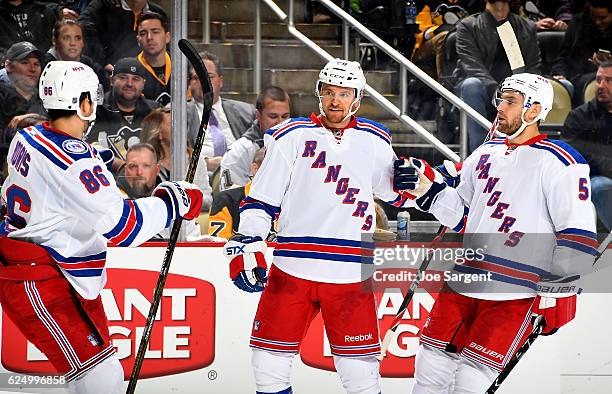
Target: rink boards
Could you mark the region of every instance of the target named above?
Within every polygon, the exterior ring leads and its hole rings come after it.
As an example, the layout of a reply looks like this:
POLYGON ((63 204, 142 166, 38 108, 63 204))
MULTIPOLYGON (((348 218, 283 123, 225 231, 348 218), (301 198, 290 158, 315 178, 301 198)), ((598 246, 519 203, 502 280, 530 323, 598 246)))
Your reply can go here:
MULTIPOLYGON (((259 296, 238 291, 228 278, 228 262, 222 255, 219 243, 182 244, 176 249, 158 316, 138 385, 138 392, 149 393, 251 393, 255 391, 250 366, 249 335, 259 296)), ((539 339, 498 393, 528 392, 549 393, 607 393, 612 384, 612 337, 608 334, 612 321, 608 310, 612 297, 608 292, 580 295, 577 319, 554 336, 539 339)), ((109 280, 102 296, 113 340, 127 377, 130 373, 165 250, 162 244, 150 244, 136 248, 109 248, 107 265, 109 280)), ((383 393, 408 393, 413 383, 414 357, 418 344, 418 336, 436 297, 435 288, 416 294, 399 329, 400 334, 390 347, 388 355, 381 366, 383 393)), ((301 354, 294 359, 293 385, 296 392, 342 392, 340 383, 333 371, 333 364, 321 319, 317 316, 301 346, 301 354)), ((0 350, 3 372, 43 373, 53 371, 50 365, 39 351, 25 340, 8 319, 2 317, 0 350)), ((382 333, 389 327, 407 285, 377 289, 379 322, 382 333)), ((601 261, 597 275, 603 278, 612 278, 612 253, 609 248, 601 261)))

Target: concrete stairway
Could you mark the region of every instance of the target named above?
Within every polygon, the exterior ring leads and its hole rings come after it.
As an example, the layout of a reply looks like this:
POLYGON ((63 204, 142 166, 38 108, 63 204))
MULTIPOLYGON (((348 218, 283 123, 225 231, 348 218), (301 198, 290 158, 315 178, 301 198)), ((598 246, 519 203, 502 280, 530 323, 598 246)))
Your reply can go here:
MULTIPOLYGON (((289 92, 292 100, 292 116, 306 116, 318 109, 317 100, 314 95, 314 87, 319 71, 325 62, 289 34, 285 24, 280 22, 277 16, 262 2, 261 7, 262 29, 262 86, 277 85, 289 92)), ((211 45, 197 44, 197 48, 201 50, 205 49, 220 56, 224 69, 224 97, 255 103, 257 92, 253 91, 254 27, 254 0, 234 0, 230 1, 210 0, 211 27, 211 45)), ((305 5, 303 0, 294 0, 294 15, 297 28, 334 56, 341 57, 342 50, 339 43, 340 26, 332 24, 309 24, 304 21, 305 5)), ((375 103, 370 97, 365 97, 358 115, 380 121, 393 132, 394 143, 424 143, 421 139, 375 103)), ((397 83, 398 77, 396 71, 366 71, 366 77, 369 84, 373 86, 389 100, 399 106, 397 83)), ((201 42, 202 33, 200 1, 189 1, 189 37, 196 42, 201 42)), ((284 11, 288 13, 288 0, 275 1, 284 11)), ((436 127, 434 122, 421 122, 429 131, 436 127)), ((433 149, 426 149, 423 153, 432 158, 433 149)), ((353 60, 355 55, 351 53, 353 60)))

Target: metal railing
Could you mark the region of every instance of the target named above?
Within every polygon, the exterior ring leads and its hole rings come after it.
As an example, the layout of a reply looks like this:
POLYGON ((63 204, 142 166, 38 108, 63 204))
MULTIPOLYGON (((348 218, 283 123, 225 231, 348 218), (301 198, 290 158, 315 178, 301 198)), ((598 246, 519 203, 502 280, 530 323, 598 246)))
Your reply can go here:
MULTIPOLYGON (((373 33, 341 8, 329 0, 317 0, 342 20, 342 53, 344 58, 349 59, 350 28, 352 28, 385 53, 400 65, 400 102, 399 108, 368 84, 365 90, 376 103, 395 117, 402 123, 426 141, 430 145, 450 159, 457 162, 466 157, 468 148, 467 137, 467 123, 468 117, 487 129, 491 128, 491 123, 458 97, 424 72, 396 50, 373 33), (416 121, 407 115, 408 71, 417 78, 455 106, 460 112, 460 156, 439 140, 416 121)), ((287 23, 288 32, 299 41, 326 61, 332 60, 334 57, 297 29, 294 22, 294 0, 289 0, 289 9, 287 15, 273 0, 255 0, 254 63, 254 88, 257 93, 261 87, 261 13, 260 9, 262 1, 277 15, 280 21, 287 23)), ((209 25, 209 0, 204 0, 202 9, 203 19, 203 35, 205 44, 209 42, 210 36, 209 25)))

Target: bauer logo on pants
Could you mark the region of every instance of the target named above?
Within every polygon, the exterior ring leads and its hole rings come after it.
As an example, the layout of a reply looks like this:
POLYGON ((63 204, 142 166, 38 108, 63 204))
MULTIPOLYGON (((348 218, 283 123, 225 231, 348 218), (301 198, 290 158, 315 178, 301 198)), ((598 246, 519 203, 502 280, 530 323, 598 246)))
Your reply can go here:
MULTIPOLYGON (((215 290, 211 283, 201 279, 169 273, 149 345, 141 372, 140 377, 145 378, 175 374, 200 369, 209 365, 214 361, 215 315, 215 290)), ((134 360, 144 328, 153 292, 159 272, 125 269, 108 269, 108 282, 101 294, 104 307, 109 323, 109 330, 118 356, 121 361, 126 379, 130 376, 134 360)), ((49 373, 55 370, 40 351, 28 342, 7 317, 3 314, 2 325, 2 364, 7 370, 24 373, 49 373)))

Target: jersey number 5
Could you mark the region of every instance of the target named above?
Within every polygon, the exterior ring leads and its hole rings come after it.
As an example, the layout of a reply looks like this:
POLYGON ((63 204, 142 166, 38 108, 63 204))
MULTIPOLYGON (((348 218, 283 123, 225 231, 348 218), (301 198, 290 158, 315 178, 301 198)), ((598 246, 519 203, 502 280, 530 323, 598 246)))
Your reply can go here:
POLYGON ((580 178, 579 181, 578 190, 579 188, 578 198, 583 201, 586 201, 589 197, 589 190, 587 180, 586 178, 580 178))
POLYGON ((81 172, 79 178, 87 190, 90 194, 96 193, 100 189, 100 185, 109 187, 110 183, 106 177, 102 174, 102 170, 101 166, 97 165, 93 169, 93 171, 86 169, 81 172))

